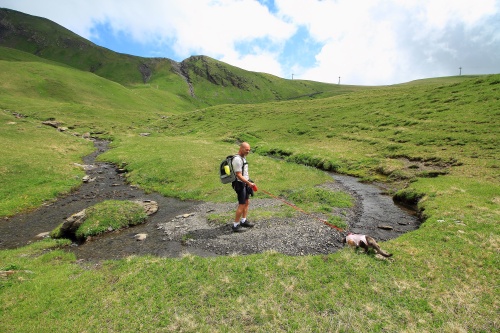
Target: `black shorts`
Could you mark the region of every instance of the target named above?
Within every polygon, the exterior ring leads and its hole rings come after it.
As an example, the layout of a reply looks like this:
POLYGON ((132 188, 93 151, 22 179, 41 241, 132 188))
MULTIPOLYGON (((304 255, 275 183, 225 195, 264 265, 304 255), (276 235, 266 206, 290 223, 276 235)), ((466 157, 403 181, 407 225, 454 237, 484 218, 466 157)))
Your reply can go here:
POLYGON ((237 194, 239 204, 246 204, 246 203, 250 196, 253 196, 253 189, 251 188, 246 184, 242 182, 238 181, 234 181, 232 184, 233 188, 237 194))

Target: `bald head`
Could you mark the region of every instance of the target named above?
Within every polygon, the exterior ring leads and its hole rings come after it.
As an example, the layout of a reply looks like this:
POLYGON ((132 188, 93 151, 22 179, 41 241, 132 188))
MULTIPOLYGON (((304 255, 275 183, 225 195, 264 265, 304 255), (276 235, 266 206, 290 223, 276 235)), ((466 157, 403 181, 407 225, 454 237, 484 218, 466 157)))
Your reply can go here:
POLYGON ((250 145, 246 142, 244 142, 240 144, 239 152, 238 153, 239 155, 244 157, 248 155, 250 151, 250 145))

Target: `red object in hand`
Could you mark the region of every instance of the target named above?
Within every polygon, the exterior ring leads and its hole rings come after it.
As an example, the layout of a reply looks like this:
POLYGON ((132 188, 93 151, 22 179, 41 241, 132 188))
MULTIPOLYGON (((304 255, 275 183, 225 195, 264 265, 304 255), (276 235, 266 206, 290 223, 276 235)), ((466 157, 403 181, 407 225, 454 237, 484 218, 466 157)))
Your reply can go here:
POLYGON ((258 191, 258 189, 256 185, 254 184, 252 187, 252 188, 254 192, 258 191))

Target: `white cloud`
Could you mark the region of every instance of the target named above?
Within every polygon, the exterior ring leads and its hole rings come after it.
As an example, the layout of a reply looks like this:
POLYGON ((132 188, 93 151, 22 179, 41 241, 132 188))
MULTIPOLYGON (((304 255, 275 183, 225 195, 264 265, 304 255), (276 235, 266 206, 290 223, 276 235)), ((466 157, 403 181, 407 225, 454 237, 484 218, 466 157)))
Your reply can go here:
MULTIPOLYGON (((455 34, 481 27, 477 33, 487 35, 491 49, 499 53, 498 32, 493 32, 489 26, 483 27, 485 17, 499 16, 499 2, 494 0, 479 0, 474 2, 465 0, 433 0, 429 1, 411 0, 378 1, 372 0, 362 0, 354 2, 348 0, 330 1, 300 0, 292 1, 280 0, 276 2, 281 16, 299 25, 307 26, 313 38, 324 43, 322 49, 316 56, 317 63, 314 67, 302 70, 301 77, 320 81, 337 82, 339 75, 343 83, 362 84, 390 84, 425 77, 441 75, 455 75, 446 64, 441 62, 446 54, 451 59, 459 59, 464 50, 452 44, 455 34)), ((471 42, 465 39, 464 43, 471 42)))
POLYGON ((232 1, 227 0, 211 2, 198 0, 196 1, 182 2, 183 19, 175 19, 175 28, 177 39, 174 47, 178 53, 187 56, 193 52, 199 52, 208 55, 222 57, 235 51, 235 43, 248 41, 258 38, 265 38, 278 43, 290 37, 294 30, 293 26, 281 21, 269 13, 266 8, 254 0, 232 1))
POLYGON ((284 77, 283 69, 281 65, 277 60, 277 55, 273 53, 269 53, 264 51, 257 54, 241 55, 235 54, 231 57, 232 56, 226 56, 220 59, 222 61, 231 64, 236 67, 243 68, 250 71, 259 72, 269 73, 280 77, 284 77))

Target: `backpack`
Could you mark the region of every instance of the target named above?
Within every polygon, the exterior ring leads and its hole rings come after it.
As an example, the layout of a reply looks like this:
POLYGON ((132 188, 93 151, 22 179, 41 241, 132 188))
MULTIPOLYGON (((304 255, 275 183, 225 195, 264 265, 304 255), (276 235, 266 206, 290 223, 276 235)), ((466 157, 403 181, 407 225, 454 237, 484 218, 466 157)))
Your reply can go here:
MULTIPOLYGON (((234 173, 232 162, 234 158, 239 155, 228 155, 220 164, 219 173, 221 182, 224 184, 231 183, 237 180, 235 172, 234 173)), ((243 167, 244 168, 246 164, 244 164, 243 167)))

